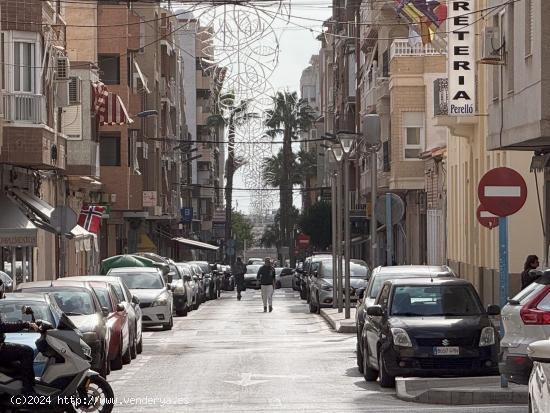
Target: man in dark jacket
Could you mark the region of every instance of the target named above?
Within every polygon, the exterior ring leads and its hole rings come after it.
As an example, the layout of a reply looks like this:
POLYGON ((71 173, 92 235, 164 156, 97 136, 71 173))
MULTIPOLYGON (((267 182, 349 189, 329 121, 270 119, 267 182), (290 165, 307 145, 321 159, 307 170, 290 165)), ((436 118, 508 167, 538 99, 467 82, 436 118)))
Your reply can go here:
POLYGON ((244 289, 244 276, 247 270, 246 265, 242 261, 241 257, 238 257, 235 263, 231 266, 231 270, 233 277, 234 275, 235 282, 237 289, 237 298, 240 302, 241 298, 241 293, 244 289))
POLYGON ((20 363, 20 367, 19 374, 21 378, 23 386, 23 391, 26 396, 34 393, 33 389, 35 380, 33 367, 34 353, 33 349, 29 346, 11 343, 5 343, 5 333, 11 333, 29 329, 34 331, 38 331, 38 327, 36 324, 22 321, 12 322, 5 322, 4 317, 0 313, 0 365, 5 366, 17 361, 20 363))
POLYGON ((267 307, 269 304, 269 312, 273 311, 272 310, 272 298, 275 287, 276 279, 275 270, 271 264, 270 258, 266 258, 264 265, 260 267, 257 274, 257 278, 260 282, 261 287, 261 291, 264 309, 264 312, 267 312, 267 307))

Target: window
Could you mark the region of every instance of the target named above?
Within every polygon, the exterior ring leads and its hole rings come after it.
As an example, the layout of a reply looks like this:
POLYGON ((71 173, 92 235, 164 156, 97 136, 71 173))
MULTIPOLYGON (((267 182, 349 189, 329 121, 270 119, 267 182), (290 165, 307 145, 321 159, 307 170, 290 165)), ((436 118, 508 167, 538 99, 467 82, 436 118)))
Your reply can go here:
POLYGON ((404 129, 403 133, 404 145, 404 159, 418 159, 424 148, 424 112, 405 112, 403 115, 403 121, 404 129))
POLYGON ((98 63, 100 74, 101 81, 107 85, 113 85, 120 84, 120 55, 116 54, 117 55, 98 55, 98 63))
POLYGON ((532 54, 534 33, 533 31, 534 27, 534 23, 533 0, 525 0, 525 44, 525 56, 527 57, 532 54))
POLYGON ((14 91, 21 92, 35 92, 35 87, 34 71, 35 67, 35 44, 27 42, 14 42, 14 91))
POLYGON ((120 166, 121 162, 120 143, 120 135, 116 136, 110 135, 101 135, 100 138, 100 166, 120 166))
POLYGON ((389 299, 389 295, 391 286, 389 285, 385 285, 382 289, 379 296, 377 300, 377 304, 383 306, 381 307, 386 308, 388 304, 389 299))

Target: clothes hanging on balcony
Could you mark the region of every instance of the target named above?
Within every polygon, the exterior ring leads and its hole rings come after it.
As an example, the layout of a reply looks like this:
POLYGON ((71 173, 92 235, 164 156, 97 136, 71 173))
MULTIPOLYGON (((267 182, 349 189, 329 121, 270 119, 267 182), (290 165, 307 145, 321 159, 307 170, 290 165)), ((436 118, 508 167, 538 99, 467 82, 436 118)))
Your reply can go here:
POLYGON ((109 92, 105 104, 105 109, 103 113, 99 113, 99 118, 100 126, 109 125, 117 125, 132 124, 133 120, 129 116, 125 106, 120 97, 116 94, 109 92))

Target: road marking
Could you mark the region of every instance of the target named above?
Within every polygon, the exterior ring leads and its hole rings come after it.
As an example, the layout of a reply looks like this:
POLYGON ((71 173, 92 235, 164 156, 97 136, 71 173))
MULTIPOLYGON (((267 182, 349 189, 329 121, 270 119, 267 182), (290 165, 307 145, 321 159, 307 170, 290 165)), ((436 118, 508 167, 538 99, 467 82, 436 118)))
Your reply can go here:
POLYGON ((268 382, 268 380, 254 380, 250 377, 252 377, 252 373, 241 373, 241 380, 237 381, 223 381, 226 383, 234 384, 242 387, 246 387, 257 384, 268 382))
POLYGON ((486 186, 484 189, 484 195, 487 197, 521 197, 521 187, 517 186, 486 186))

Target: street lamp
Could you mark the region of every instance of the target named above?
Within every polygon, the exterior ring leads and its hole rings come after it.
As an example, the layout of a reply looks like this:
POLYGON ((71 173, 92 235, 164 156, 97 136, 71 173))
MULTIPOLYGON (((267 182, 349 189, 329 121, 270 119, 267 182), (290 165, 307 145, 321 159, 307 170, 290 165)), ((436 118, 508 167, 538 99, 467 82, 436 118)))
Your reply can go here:
POLYGON ((350 290, 351 286, 350 275, 350 251, 351 247, 350 226, 350 202, 349 195, 350 191, 349 186, 349 156, 354 143, 357 137, 357 133, 342 131, 337 133, 343 153, 344 187, 344 209, 344 266, 345 264, 344 273, 345 281, 344 285, 345 297, 345 318, 349 320, 351 309, 350 290))
POLYGON ((339 144, 333 144, 331 150, 332 154, 337 165, 336 186, 336 255, 336 265, 333 269, 333 274, 336 270, 336 281, 333 285, 333 290, 336 289, 336 297, 332 297, 337 299, 338 312, 343 312, 343 297, 342 292, 343 288, 342 247, 342 215, 343 209, 342 200, 343 196, 342 192, 342 162, 344 158, 344 148, 339 144))

